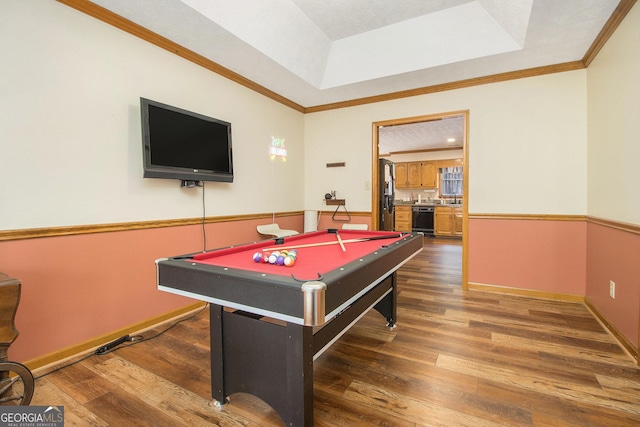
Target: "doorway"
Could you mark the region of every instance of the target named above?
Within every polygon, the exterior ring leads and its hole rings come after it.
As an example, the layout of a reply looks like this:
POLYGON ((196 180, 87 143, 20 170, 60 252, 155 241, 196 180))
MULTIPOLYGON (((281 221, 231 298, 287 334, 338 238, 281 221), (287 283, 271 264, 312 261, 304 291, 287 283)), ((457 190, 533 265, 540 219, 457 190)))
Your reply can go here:
MULTIPOLYGON (((418 125, 445 120, 455 117, 463 117, 461 122, 463 139, 461 146, 462 152, 463 180, 463 194, 462 209, 463 213, 462 224, 462 289, 468 289, 468 204, 469 197, 468 134, 469 111, 465 110, 437 114, 404 118, 381 121, 372 123, 372 221, 372 229, 378 230, 380 226, 379 222, 380 212, 380 199, 379 192, 380 180, 378 164, 382 154, 387 155, 391 153, 380 153, 380 130, 386 127, 403 125, 411 128, 411 125, 418 125)), ((416 152, 425 150, 415 150, 413 146, 412 149, 404 150, 406 152, 416 152)))

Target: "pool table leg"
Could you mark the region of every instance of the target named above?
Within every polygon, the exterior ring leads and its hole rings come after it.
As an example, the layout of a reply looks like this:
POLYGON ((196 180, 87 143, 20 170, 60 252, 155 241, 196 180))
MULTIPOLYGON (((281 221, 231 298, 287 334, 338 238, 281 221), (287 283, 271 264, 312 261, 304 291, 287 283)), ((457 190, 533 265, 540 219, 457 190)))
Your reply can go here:
POLYGON ((238 392, 250 393, 260 398, 272 407, 280 415, 286 426, 313 426, 313 327, 290 323, 276 324, 261 320, 259 316, 240 311, 232 312, 224 311, 223 307, 211 303, 210 309, 211 366, 211 384, 215 407, 218 409, 225 404, 229 396, 238 392))
POLYGON ((397 294, 397 287, 396 274, 395 272, 390 275, 391 283, 391 292, 388 294, 374 306, 374 309, 378 311, 381 315, 385 317, 387 321, 387 327, 390 329, 394 329, 396 326, 395 322, 397 318, 396 312, 397 294))
POLYGON ((211 303, 209 308, 210 312, 210 343, 211 383, 211 390, 215 408, 220 409, 226 402, 226 397, 224 387, 223 340, 223 331, 222 322, 223 306, 211 303))
POLYGON ((287 426, 313 426, 314 422, 313 415, 313 403, 314 399, 313 386, 313 327, 304 326, 291 323, 287 323, 287 346, 286 350, 287 366, 287 388, 286 409, 280 414, 287 426))

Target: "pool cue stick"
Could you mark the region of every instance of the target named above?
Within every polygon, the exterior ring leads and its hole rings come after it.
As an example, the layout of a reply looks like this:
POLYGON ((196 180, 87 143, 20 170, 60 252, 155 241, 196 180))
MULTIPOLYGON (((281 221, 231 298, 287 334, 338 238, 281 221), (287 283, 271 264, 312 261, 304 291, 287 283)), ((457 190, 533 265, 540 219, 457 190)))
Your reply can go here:
MULTIPOLYGON (((262 251, 270 251, 284 249, 296 249, 301 248, 323 246, 328 245, 339 244, 339 241, 330 241, 326 242, 322 242, 299 245, 277 246, 267 248, 263 248, 262 251)), ((353 243, 369 241, 374 240, 378 240, 402 237, 402 233, 392 235, 388 236, 379 236, 368 238, 357 238, 345 240, 341 241, 344 243, 353 243)))
POLYGON ((338 242, 340 245, 343 252, 346 252, 346 249, 340 236, 337 230, 336 230, 335 234, 338 242))

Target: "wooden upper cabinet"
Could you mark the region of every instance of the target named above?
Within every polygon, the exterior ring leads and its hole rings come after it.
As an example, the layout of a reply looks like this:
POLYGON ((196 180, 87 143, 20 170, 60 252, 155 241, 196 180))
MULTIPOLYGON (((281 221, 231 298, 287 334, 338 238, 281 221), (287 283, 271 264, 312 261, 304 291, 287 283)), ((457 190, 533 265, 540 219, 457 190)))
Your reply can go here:
POLYGON ((437 171, 436 162, 421 162, 421 187, 426 188, 435 188, 437 183, 437 171))
POLYGON ((395 176, 396 188, 405 189, 428 188, 435 188, 437 183, 437 167, 435 161, 430 161, 426 162, 411 162, 395 163, 395 176))
POLYGON ((408 163, 395 163, 395 184, 396 188, 408 188, 408 163))
POLYGON ((458 158, 454 159, 451 159, 437 160, 437 168, 454 167, 463 167, 464 163, 462 158, 458 158))
POLYGON ((421 162, 412 162, 408 164, 408 187, 413 188, 420 187, 421 183, 421 162))

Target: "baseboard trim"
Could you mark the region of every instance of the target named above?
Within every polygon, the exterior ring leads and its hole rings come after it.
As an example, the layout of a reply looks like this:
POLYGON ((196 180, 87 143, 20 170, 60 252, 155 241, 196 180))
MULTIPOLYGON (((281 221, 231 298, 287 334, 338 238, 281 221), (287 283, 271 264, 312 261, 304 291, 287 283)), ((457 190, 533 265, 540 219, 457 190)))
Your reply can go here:
POLYGON ((177 321, 192 314, 205 307, 207 303, 201 302, 197 302, 189 305, 129 326, 69 347, 35 358, 24 363, 34 374, 36 377, 50 372, 66 362, 77 359, 95 351, 99 347, 117 339, 125 335, 135 335, 163 324, 172 321, 177 321))
POLYGON ((607 329, 636 362, 640 367, 640 361, 638 348, 634 347, 634 345, 611 323, 608 320, 592 303, 589 298, 585 298, 585 304, 587 307, 603 326, 606 330, 607 329))
POLYGON ((574 302, 579 302, 584 303, 585 298, 582 296, 533 290, 529 289, 523 289, 510 287, 470 282, 468 282, 468 290, 474 290, 513 295, 532 297, 542 299, 547 299, 574 302))

